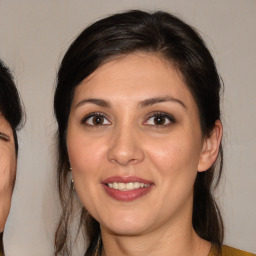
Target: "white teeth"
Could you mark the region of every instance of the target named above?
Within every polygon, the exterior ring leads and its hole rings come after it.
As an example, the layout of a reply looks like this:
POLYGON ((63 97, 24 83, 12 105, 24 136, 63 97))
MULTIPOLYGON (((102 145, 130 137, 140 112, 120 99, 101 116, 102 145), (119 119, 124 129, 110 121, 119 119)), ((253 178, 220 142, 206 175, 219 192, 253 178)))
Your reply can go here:
POLYGON ((134 188, 138 189, 139 187, 140 189, 140 183, 139 182, 135 182, 134 184, 134 188))
POLYGON ((145 188, 150 186, 150 184, 146 184, 138 182, 121 183, 113 182, 114 183, 109 183, 107 184, 108 186, 109 187, 117 190, 126 191, 132 190, 140 188, 145 188))
POLYGON ((121 190, 125 190, 126 185, 124 184, 126 183, 118 183, 118 189, 121 190))
POLYGON ((130 182, 132 183, 126 183, 125 188, 127 189, 125 190, 130 190, 134 189, 134 183, 130 182))

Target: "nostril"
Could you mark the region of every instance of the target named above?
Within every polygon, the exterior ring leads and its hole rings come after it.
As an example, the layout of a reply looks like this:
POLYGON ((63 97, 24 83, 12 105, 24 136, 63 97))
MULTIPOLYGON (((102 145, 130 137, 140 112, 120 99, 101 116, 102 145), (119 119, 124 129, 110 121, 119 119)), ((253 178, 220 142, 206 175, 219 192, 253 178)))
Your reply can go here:
POLYGON ((124 166, 126 166, 130 164, 135 164, 141 161, 142 159, 143 158, 139 158, 135 159, 137 158, 118 157, 110 159, 110 163, 111 162, 115 164, 118 164, 124 166))

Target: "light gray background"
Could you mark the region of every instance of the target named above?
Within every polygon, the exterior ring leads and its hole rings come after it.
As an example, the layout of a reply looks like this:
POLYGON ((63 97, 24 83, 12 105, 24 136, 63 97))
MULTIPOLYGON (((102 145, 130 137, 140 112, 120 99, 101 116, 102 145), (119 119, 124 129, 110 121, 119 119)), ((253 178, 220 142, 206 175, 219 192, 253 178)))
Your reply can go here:
POLYGON ((19 165, 11 212, 6 227, 4 240, 6 244, 6 256, 13 256, 39 256, 52 255, 54 230, 56 223, 59 206, 54 185, 54 168, 55 164, 54 153, 54 135, 56 126, 52 106, 55 76, 57 68, 66 49, 82 29, 90 23, 109 14, 123 10, 139 8, 147 10, 164 10, 174 13, 198 29, 206 41, 214 57, 225 84, 225 94, 223 98, 224 122, 225 131, 224 142, 225 158, 224 179, 218 192, 218 196, 226 226, 226 234, 225 243, 252 252, 256 252, 256 122, 256 105, 255 101, 256 89, 256 0, 113 0, 72 0, 25 0, 8 1, 0 0, 0 56, 11 68, 15 74, 15 79, 26 107, 27 121, 25 128, 19 133, 20 145, 19 165))

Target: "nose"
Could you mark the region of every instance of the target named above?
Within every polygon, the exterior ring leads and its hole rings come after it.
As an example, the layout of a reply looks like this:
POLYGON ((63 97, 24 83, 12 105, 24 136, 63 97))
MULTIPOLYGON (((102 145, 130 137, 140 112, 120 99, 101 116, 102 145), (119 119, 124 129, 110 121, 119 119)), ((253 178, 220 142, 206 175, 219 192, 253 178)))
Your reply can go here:
POLYGON ((144 160, 144 154, 141 142, 139 136, 139 135, 136 131, 136 129, 129 128, 127 127, 116 129, 116 131, 113 131, 113 135, 111 139, 111 142, 109 146, 108 155, 108 160, 114 163, 116 163, 120 165, 125 166, 132 164, 136 164, 144 160))

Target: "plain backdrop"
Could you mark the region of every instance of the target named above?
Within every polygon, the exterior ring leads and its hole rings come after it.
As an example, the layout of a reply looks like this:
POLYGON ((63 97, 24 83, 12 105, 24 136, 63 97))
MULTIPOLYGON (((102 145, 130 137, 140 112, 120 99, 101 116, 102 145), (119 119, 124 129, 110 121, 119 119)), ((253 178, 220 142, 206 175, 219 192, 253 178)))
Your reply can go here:
MULTIPOLYGON (((56 126, 54 118, 52 105, 56 72, 61 59, 67 48, 77 35, 89 24, 109 14, 129 9, 162 10, 173 13, 198 29, 203 37, 216 60, 217 66, 225 84, 225 89, 222 101, 223 117, 225 133, 224 138, 225 163, 223 180, 217 192, 217 196, 223 213, 226 229, 225 243, 249 251, 256 253, 256 101, 256 0, 116 0, 39 0, 35 1, 31 0, 14 1, 0 0, 0 56, 10 67, 14 74, 16 82, 26 107, 27 119, 26 125, 19 134, 20 150, 17 177, 12 206, 4 236, 7 256, 39 256, 52 255, 54 231, 58 217, 59 209, 58 197, 56 193, 55 164, 55 134, 56 126)), ((83 255, 79 241, 75 255, 83 255)))

